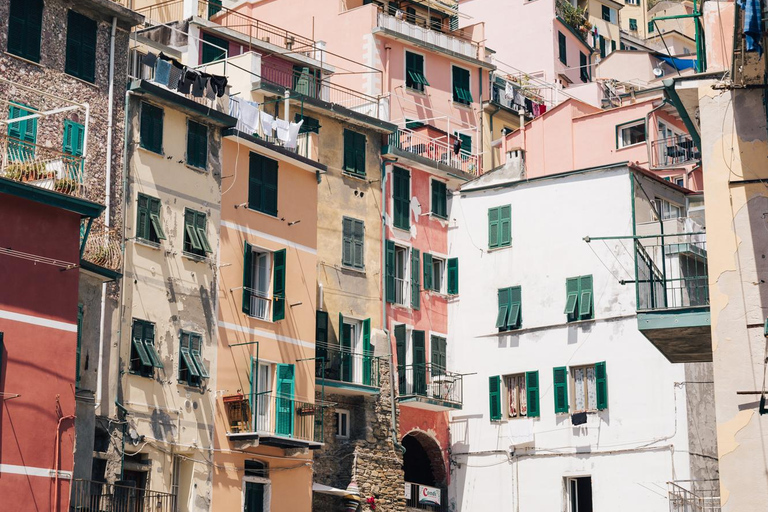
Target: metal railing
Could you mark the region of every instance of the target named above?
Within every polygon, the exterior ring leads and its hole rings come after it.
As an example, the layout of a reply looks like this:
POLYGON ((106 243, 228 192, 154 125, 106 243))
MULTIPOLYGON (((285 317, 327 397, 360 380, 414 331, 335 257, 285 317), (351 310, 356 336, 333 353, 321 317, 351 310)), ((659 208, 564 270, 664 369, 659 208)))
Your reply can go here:
POLYGON ((405 484, 409 489, 410 492, 406 495, 406 508, 439 512, 443 512, 448 510, 447 501, 447 489, 443 488, 439 488, 440 494, 440 505, 427 504, 423 495, 420 484, 405 482, 405 484))
POLYGON ((120 271, 122 264, 122 253, 120 240, 120 236, 115 232, 111 231, 99 233, 90 232, 86 242, 82 258, 96 265, 116 271, 120 271))
POLYGON ((45 189, 80 198, 87 198, 87 188, 84 182, 84 158, 61 152, 49 147, 35 144, 12 137, 4 133, 0 133, 0 151, 2 151, 2 165, 0 169, 0 176, 14 181, 23 182, 45 189))
POLYGON ((520 85, 509 81, 500 76, 495 76, 491 75, 490 86, 492 101, 507 108, 514 110, 523 110, 528 116, 533 117, 542 113, 535 111, 533 105, 534 103, 545 104, 545 101, 541 97, 533 98, 528 96, 532 94, 528 91, 524 92, 520 85), (525 99, 530 100, 530 105, 526 104, 525 99), (518 102, 515 101, 517 95, 518 102))
POLYGON ((336 346, 318 343, 316 347, 316 377, 341 382, 364 385, 379 388, 380 384, 380 370, 381 358, 370 354, 355 353, 336 346))
MULTIPOLYGON (((261 139, 304 157, 314 159, 312 156, 312 138, 308 132, 298 134, 295 147, 289 147, 288 141, 281 139, 274 135, 265 133, 260 122, 255 131, 251 131, 252 127, 247 125, 242 119, 240 107, 240 99, 231 97, 230 102, 231 102, 230 115, 238 119, 236 129, 241 132, 256 136, 261 139)), ((264 111, 264 104, 259 104, 259 114, 264 111)))
POLYGON ((395 132, 389 135, 389 145, 404 152, 411 153, 446 165, 465 173, 477 176, 479 174, 478 157, 464 150, 455 151, 452 143, 455 139, 450 136, 451 143, 445 140, 449 136, 444 136, 438 139, 429 137, 424 133, 405 128, 400 128, 395 132))
POLYGON ((377 16, 377 27, 389 30, 434 46, 472 58, 482 60, 479 45, 468 38, 462 29, 452 30, 443 23, 438 24, 421 15, 402 12, 394 14, 389 14, 380 10, 377 16))
MULTIPOLYGON (((196 11, 192 14, 216 23, 221 26, 240 33, 248 37, 249 41, 258 40, 301 54, 314 58, 315 48, 315 41, 310 38, 292 32, 207 0, 198 0, 196 11)), ((186 15, 193 13, 184 13, 184 0, 171 0, 136 10, 145 16, 146 20, 151 23, 162 24, 184 19, 186 15)))
POLYGON ((70 512, 177 512, 177 496, 173 494, 143 489, 128 485, 128 481, 121 484, 111 484, 86 480, 75 479, 71 483, 70 512))
POLYGON ((459 405, 463 404, 463 375, 450 372, 439 366, 428 363, 398 366, 399 392, 400 398, 419 396, 459 405))
POLYGON ((684 134, 650 141, 650 156, 651 166, 654 168, 672 167, 687 164, 701 159, 700 151, 696 148, 690 135, 684 134))
POLYGON ((322 408, 320 404, 312 403, 299 400, 294 397, 283 395, 270 391, 255 393, 248 397, 243 396, 238 400, 229 400, 225 402, 228 419, 228 430, 232 433, 244 433, 253 432, 260 436, 272 436, 303 441, 322 442, 324 431, 322 408), (251 406, 252 401, 256 406, 251 406))
POLYGON ((652 310, 709 306, 709 297, 706 243, 704 234, 672 234, 635 240, 637 271, 636 281, 637 289, 638 310, 652 310))
POLYGON ((718 481, 713 480, 704 482, 692 481, 668 482, 668 494, 669 508, 670 512, 720 512, 721 506, 718 481))
POLYGON ((557 0, 556 5, 556 15, 567 24, 572 27, 577 34, 585 41, 591 27, 591 25, 586 15, 585 9, 576 7, 566 0, 557 0))

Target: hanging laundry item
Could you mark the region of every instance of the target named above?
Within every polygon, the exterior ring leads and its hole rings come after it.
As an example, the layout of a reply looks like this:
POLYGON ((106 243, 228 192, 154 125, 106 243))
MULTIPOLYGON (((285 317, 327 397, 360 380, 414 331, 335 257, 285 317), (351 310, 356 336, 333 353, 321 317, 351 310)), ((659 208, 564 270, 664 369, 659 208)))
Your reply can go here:
POLYGON ((547 111, 547 107, 546 104, 542 103, 540 106, 540 114, 542 115, 547 111))
POLYGON ((155 75, 154 79, 155 83, 162 84, 160 85, 168 86, 168 82, 170 77, 170 71, 172 66, 170 62, 163 60, 157 60, 155 68, 155 75))
POLYGON ((211 75, 210 80, 212 88, 213 86, 214 91, 218 97, 222 97, 226 92, 226 88, 228 83, 228 79, 226 77, 222 76, 211 75))
POLYGON ((192 95, 195 97, 203 97, 205 92, 206 87, 209 79, 199 74, 195 79, 194 83, 192 87, 192 95))
POLYGON ((525 106, 525 110, 529 113, 532 113, 533 111, 533 103, 531 99, 525 98, 524 102, 525 106))
POLYGON ((198 74, 197 72, 191 69, 186 68, 180 78, 178 90, 183 94, 189 94, 191 91, 198 74))
POLYGON ((288 139, 285 143, 285 147, 290 149, 294 149, 297 147, 298 139, 298 135, 302 125, 305 119, 301 119, 298 123, 291 122, 288 131, 288 139))
POLYGON ((587 420, 587 413, 585 412, 580 412, 578 413, 574 413, 571 417, 572 421, 572 425, 576 426, 579 425, 586 424, 587 420))
POLYGON ((229 110, 228 112, 229 116, 239 119, 240 117, 240 99, 236 97, 231 97, 229 103, 229 110))
POLYGON ((184 70, 180 69, 175 66, 171 66, 169 75, 168 86, 169 89, 176 90, 178 87, 179 82, 184 74, 184 70))
POLYGON ((737 3, 744 12, 743 33, 746 39, 746 52, 757 51, 759 56, 762 56, 762 48, 761 39, 763 30, 762 21, 762 12, 760 0, 741 0, 737 3))
POLYGON ((459 138, 457 138, 454 143, 453 146, 453 151, 456 156, 460 153, 462 144, 462 140, 459 138))
POLYGON ((274 126, 274 117, 261 111, 260 117, 261 125, 264 137, 271 137, 273 132, 274 126))
POLYGON ((141 62, 142 64, 147 66, 150 67, 154 67, 155 64, 157 60, 157 55, 152 52, 148 52, 147 54, 142 57, 141 62))
POLYGON ((287 142, 289 137, 289 122, 281 119, 277 119, 274 124, 275 124, 277 138, 283 142, 287 142))
POLYGON ((537 103, 533 103, 533 107, 532 109, 534 117, 538 117, 540 114, 540 105, 537 103))
POLYGON ((519 90, 515 90, 514 95, 514 103, 519 109, 523 109, 525 106, 525 99, 521 91, 519 90))
POLYGON ((505 87, 505 98, 509 100, 513 100, 515 97, 515 89, 513 85, 509 82, 506 82, 505 87))
POLYGON ((206 99, 210 100, 214 100, 216 98, 216 94, 211 83, 210 77, 208 77, 206 85, 205 94, 206 99))
POLYGON ((239 114, 238 118, 240 121, 242 131, 251 134, 258 132, 259 114, 258 104, 247 101, 242 101, 239 105, 239 114))

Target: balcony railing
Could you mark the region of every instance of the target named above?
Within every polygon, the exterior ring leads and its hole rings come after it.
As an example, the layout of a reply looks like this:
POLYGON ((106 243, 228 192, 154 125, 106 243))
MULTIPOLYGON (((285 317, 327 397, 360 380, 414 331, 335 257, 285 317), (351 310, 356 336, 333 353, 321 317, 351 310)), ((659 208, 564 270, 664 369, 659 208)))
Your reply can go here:
POLYGON ((389 145, 401 151, 414 154, 448 166, 468 174, 479 175, 478 157, 464 150, 456 152, 452 144, 445 140, 447 136, 439 138, 431 138, 424 133, 400 127, 396 132, 389 135, 389 145))
POLYGON ((435 488, 414 483, 409 482, 405 482, 406 490, 406 509, 411 509, 426 510, 438 512, 443 512, 448 510, 447 501, 447 489, 443 488, 435 488), (439 492, 440 496, 439 505, 434 505, 434 492, 439 492), (423 492, 423 487, 427 488, 428 492, 423 492))
POLYGON ((692 163, 701 159, 700 151, 696 148, 690 135, 685 134, 651 141, 650 157, 652 168, 659 168, 674 167, 692 163))
POLYGON ((447 371, 444 368, 428 363, 403 366, 398 367, 399 389, 400 398, 423 397, 461 406, 463 399, 463 375, 447 371))
POLYGON ((100 233, 94 233, 92 230, 87 238, 82 258, 87 261, 99 266, 115 271, 120 271, 122 264, 122 252, 119 234, 111 231, 100 233))
POLYGON ((523 110, 525 114, 531 117, 535 117, 542 114, 541 109, 541 104, 546 104, 543 98, 535 96, 529 91, 523 91, 519 84, 510 81, 500 76, 491 76, 491 94, 492 101, 509 109, 518 111, 523 110))
POLYGON ((719 493, 719 485, 717 480, 703 482, 699 481, 688 481, 668 482, 668 492, 669 508, 670 512, 720 512, 721 508, 721 503, 719 493))
POLYGON ((361 354, 342 349, 338 346, 333 346, 318 344, 316 350, 317 357, 316 362, 316 378, 380 388, 380 358, 369 354, 361 354))
POLYGON ((703 234, 673 234, 635 240, 635 246, 637 266, 637 288, 638 310, 642 311, 679 308, 704 307, 709 305, 706 241, 703 234))
MULTIPOLYGON (((303 401, 291 396, 281 395, 271 391, 255 393, 249 397, 242 395, 236 395, 224 397, 224 401, 229 423, 229 434, 252 434, 260 439, 283 438, 288 440, 312 443, 322 443, 324 431, 322 405, 303 401), (252 401, 256 406, 251 406, 252 401)), ((266 444, 271 444, 266 441, 260 441, 266 444)))
POLYGON ((482 60, 479 45, 464 36, 461 29, 453 30, 446 30, 442 24, 436 24, 422 16, 404 13, 392 15, 379 10, 377 18, 377 27, 391 31, 425 43, 433 45, 445 50, 471 58, 482 60))
POLYGON ((84 182, 84 158, 80 156, 75 156, 61 152, 49 147, 35 144, 11 137, 6 134, 0 134, 0 140, 2 155, 2 167, 0 167, 0 176, 14 181, 23 182, 45 189, 80 198, 88 198, 87 188, 84 182))
MULTIPOLYGON (((287 140, 283 140, 271 134, 266 134, 262 128, 261 122, 255 131, 251 131, 252 127, 246 125, 243 121, 240 108, 240 99, 236 98, 230 98, 231 103, 230 114, 239 120, 235 128, 241 132, 256 136, 261 139, 272 144, 283 148, 288 151, 295 153, 301 156, 315 160, 313 153, 313 141, 310 133, 302 133, 298 134, 295 147, 290 147, 287 140)), ((261 299, 253 295, 257 293, 254 289, 252 296, 252 308, 253 306, 253 300, 269 300, 265 297, 261 299)), ((260 113, 263 112, 263 105, 259 106, 260 113)), ((255 304, 260 307, 259 304, 255 304)))
POLYGON ((177 495, 143 489, 128 485, 126 481, 123 485, 105 483, 86 480, 73 480, 71 484, 70 512, 177 512, 177 495))
POLYGON ((592 27, 586 15, 585 9, 581 8, 575 7, 567 0, 557 0, 556 5, 556 15, 572 28, 582 39, 586 41, 587 36, 592 27))

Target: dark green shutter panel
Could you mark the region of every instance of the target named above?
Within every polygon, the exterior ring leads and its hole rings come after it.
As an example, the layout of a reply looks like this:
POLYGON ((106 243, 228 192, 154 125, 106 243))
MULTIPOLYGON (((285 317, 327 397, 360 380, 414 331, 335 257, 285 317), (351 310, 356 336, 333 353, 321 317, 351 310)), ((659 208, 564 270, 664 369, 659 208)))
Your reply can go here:
POLYGON ((424 331, 418 330, 412 330, 412 347, 413 351, 412 355, 413 359, 412 373, 413 393, 420 395, 426 395, 426 364, 425 341, 425 335, 424 331))
POLYGON ((163 110, 153 105, 146 103, 142 103, 140 115, 140 143, 141 147, 150 151, 161 154, 162 152, 163 110))
POLYGON ((153 228, 155 236, 158 240, 165 240, 166 237, 162 228, 162 224, 160 220, 161 206, 160 200, 155 198, 149 198, 149 208, 148 208, 151 227, 153 228))
POLYGON ((255 153, 250 153, 249 158, 249 183, 248 198, 249 208, 273 216, 277 216, 278 186, 278 162, 255 153))
POLYGON ((395 246, 394 242, 390 240, 385 240, 385 276, 386 274, 385 284, 386 302, 393 303, 395 302, 396 292, 395 266, 395 246))
POLYGON ((215 15, 222 10, 222 0, 208 0, 208 10, 207 14, 209 19, 215 15))
POLYGON ((432 335, 431 340, 431 357, 430 364, 432 369, 431 373, 433 376, 445 374, 446 364, 446 339, 432 335))
POLYGON ((564 313, 568 315, 570 321, 575 317, 576 309, 578 305, 579 285, 579 278, 567 278, 566 283, 566 303, 564 313))
POLYGON ((207 161, 207 127, 199 123, 190 120, 188 123, 187 150, 187 163, 194 167, 206 169, 207 161))
POLYGON ((365 319, 362 323, 363 349, 362 361, 363 383, 365 385, 371 385, 373 378, 372 371, 373 349, 371 343, 371 332, 370 319, 365 319))
POLYGON ((507 321, 510 305, 509 288, 498 289, 498 309, 497 314, 496 327, 503 330, 506 330, 507 321))
POLYGON ((606 366, 606 362, 599 362, 595 364, 596 399, 598 410, 605 410, 608 406, 607 381, 606 366))
POLYGON ((411 304, 412 308, 417 310, 420 309, 420 276, 421 272, 420 265, 420 251, 417 249, 412 249, 411 254, 411 304))
POLYGON ((244 244, 243 274, 242 312, 250 316, 251 312, 251 291, 250 289, 253 285, 252 264, 252 246, 246 241, 244 244))
POLYGON ((366 143, 366 139, 365 134, 355 133, 355 163, 356 173, 360 175, 366 175, 365 163, 366 143))
POLYGON ((601 58, 605 58, 606 54, 606 41, 604 37, 603 36, 599 36, 599 46, 600 54, 601 58))
POLYGON ((459 292, 459 275, 458 258, 450 258, 447 262, 447 293, 450 295, 457 295, 459 292))
MULTIPOLYGON (((328 340, 328 312, 318 310, 316 313, 316 355, 317 359, 316 364, 316 368, 321 369, 328 360, 327 346, 328 340)), ((317 377, 323 377, 323 373, 318 373, 317 377)))
POLYGON ((276 374, 277 380, 277 390, 275 418, 275 434, 287 436, 292 436, 294 432, 294 395, 295 369, 293 364, 277 364, 276 374))
POLYGON ((568 387, 567 371, 567 367, 556 367, 553 370, 554 396, 555 408, 555 413, 568 413, 569 408, 568 399, 568 394, 567 385, 568 387))
POLYGON ((499 229, 500 213, 500 208, 490 208, 488 211, 488 239, 489 248, 494 248, 499 247, 500 239, 499 229))
MULTIPOLYGON (((81 360, 82 338, 84 311, 84 306, 82 303, 78 305, 77 330, 76 361, 76 387, 79 387, 81 375, 81 360)), ((2 333, 0 333, 0 382, 2 382, 2 333)))
POLYGON ((249 174, 248 197, 248 207, 253 210, 260 211, 262 210, 262 190, 263 186, 262 181, 262 166, 263 156, 251 152, 249 155, 249 174))
POLYGON ((34 62, 40 62, 40 52, 43 6, 43 0, 11 0, 9 12, 7 51, 34 62))
POLYGON ((424 279, 423 282, 423 286, 424 290, 431 290, 433 286, 432 279, 432 264, 432 255, 428 253, 424 253, 423 258, 423 275, 424 279))
POLYGON ((149 239, 149 198, 139 193, 137 203, 137 215, 136 238, 149 239))
POLYGON ((589 319, 593 317, 593 284, 592 275, 582 276, 579 279, 579 315, 580 319, 589 319))
POLYGON ((500 376, 489 376, 489 399, 490 421, 496 421, 501 420, 501 380, 500 376))
POLYGON ((339 312, 339 334, 340 332, 339 342, 341 365, 341 380, 344 382, 351 382, 353 373, 352 362, 352 326, 344 322, 343 314, 339 312))
POLYGON ((393 195, 394 217, 394 226, 401 229, 408 230, 410 227, 410 175, 408 171, 399 167, 395 167, 393 174, 393 195))
POLYGON ((202 33, 202 64, 204 64, 223 59, 227 54, 226 52, 229 48, 229 42, 225 39, 220 38, 207 33, 202 33))
POLYGON ((83 152, 83 145, 84 129, 83 125, 66 119, 64 122, 63 150, 64 153, 75 156, 82 156, 83 152))
POLYGON ((344 265, 353 266, 354 262, 352 233, 353 229, 352 225, 354 220, 347 218, 343 218, 342 223, 343 223, 342 230, 342 264, 344 265))
POLYGON ((365 233, 363 221, 354 220, 352 224, 353 256, 353 266, 362 269, 365 267, 364 244, 364 239, 365 233))
POLYGON ((355 139, 355 132, 344 129, 344 171, 352 173, 355 173, 355 139))
POLYGON ((558 41, 559 59, 562 63, 567 65, 567 61, 566 40, 565 36, 562 32, 558 32, 558 41))
POLYGON ((528 417, 540 417, 539 388, 539 382, 538 371, 526 372, 526 390, 528 411, 527 413, 528 417))
POLYGON ((263 164, 263 188, 263 212, 273 216, 277 216, 278 208, 278 161, 265 158, 263 164))
POLYGON ((519 286, 508 288, 509 292, 509 308, 507 324, 507 329, 515 329, 521 327, 521 287, 519 286))
POLYGON ((406 326, 403 324, 399 324, 394 327, 394 331, 396 344, 396 350, 397 360, 399 393, 404 395, 405 391, 406 374, 405 370, 406 354, 406 326))
POLYGON ((273 256, 274 260, 273 263, 274 267, 273 280, 273 321, 283 320, 285 318, 286 298, 286 249, 274 251, 273 256))
POLYGON ((509 205, 500 207, 499 212, 499 229, 500 235, 499 244, 502 246, 508 246, 511 242, 511 206, 509 205))
POLYGON ((69 9, 68 17, 65 69, 66 73, 93 83, 95 79, 95 65, 97 30, 97 25, 95 21, 69 9))

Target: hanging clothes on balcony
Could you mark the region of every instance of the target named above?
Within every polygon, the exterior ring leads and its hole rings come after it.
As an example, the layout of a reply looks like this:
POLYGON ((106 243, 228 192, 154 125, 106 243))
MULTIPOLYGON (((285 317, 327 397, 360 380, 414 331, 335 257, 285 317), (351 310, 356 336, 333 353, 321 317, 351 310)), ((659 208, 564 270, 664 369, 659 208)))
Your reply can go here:
POLYGON ((462 144, 462 140, 459 138, 457 138, 454 143, 453 146, 453 151, 456 156, 460 153, 462 144))
POLYGON ((762 54, 762 46, 761 41, 763 29, 761 0, 739 0, 739 7, 744 10, 744 16, 743 33, 746 38, 746 51, 757 51, 760 57, 762 54))
POLYGON ((170 62, 160 59, 162 60, 157 60, 155 68, 155 75, 154 79, 155 83, 166 86, 168 86, 170 75, 171 67, 172 67, 170 62))
POLYGON ((541 103, 543 104, 540 104, 540 115, 542 115, 547 111, 547 107, 545 103, 541 103))
POLYGON ((514 93, 514 103, 517 107, 519 109, 524 109, 525 107, 525 98, 521 91, 517 88, 514 93))
POLYGON ((211 85, 217 97, 221 97, 225 94, 228 83, 228 78, 224 76, 210 75, 210 81, 211 85))
POLYGON ((287 142, 289 137, 289 122, 278 118, 275 122, 276 133, 277 137, 280 141, 287 142))
POLYGON ((154 67, 157 60, 157 55, 152 52, 148 52, 147 54, 142 57, 141 62, 142 64, 147 66, 150 67, 154 67))
POLYGON ((525 110, 530 114, 534 113, 533 112, 533 102, 529 98, 525 98, 524 102, 525 106, 525 110))
POLYGON ((216 98, 216 94, 211 83, 211 81, 210 76, 208 76, 206 84, 205 95, 206 99, 210 100, 214 100, 216 98))
POLYGON ((262 130, 265 137, 268 136, 272 136, 273 131, 274 127, 274 117, 266 113, 261 112, 260 117, 262 130))
POLYGON ((579 425, 586 424, 587 420, 587 413, 585 412, 581 412, 577 413, 574 413, 571 417, 573 426, 577 426, 579 425))
POLYGON ((288 131, 288 139, 285 143, 285 147, 290 149, 294 149, 297 147, 298 139, 298 135, 304 120, 304 118, 297 123, 291 122, 288 131))
POLYGON ((259 116, 260 112, 257 103, 246 101, 242 101, 240 104, 240 109, 238 118, 240 119, 242 130, 250 134, 256 133, 258 130, 259 116))
POLYGON ((533 103, 532 106, 533 115, 534 117, 538 117, 540 114, 540 104, 537 103, 533 103))
POLYGON ((516 91, 515 90, 514 86, 509 82, 505 82, 505 99, 512 100, 515 98, 516 91))
POLYGON ((185 94, 189 94, 196 79, 198 73, 192 69, 186 68, 182 74, 179 81, 178 89, 180 93, 185 94))
POLYGON ((207 88, 208 79, 201 74, 198 73, 198 75, 195 79, 194 83, 192 87, 192 97, 204 97, 206 86, 207 88))

